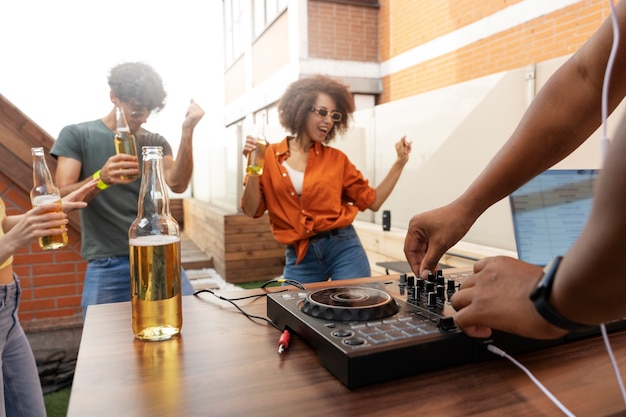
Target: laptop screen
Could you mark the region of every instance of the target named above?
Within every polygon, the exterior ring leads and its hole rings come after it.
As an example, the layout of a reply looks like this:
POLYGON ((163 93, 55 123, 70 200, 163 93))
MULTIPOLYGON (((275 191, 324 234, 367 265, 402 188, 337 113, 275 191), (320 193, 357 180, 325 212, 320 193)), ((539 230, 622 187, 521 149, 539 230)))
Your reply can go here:
POLYGON ((514 192, 509 197, 511 208, 518 258, 523 261, 537 265, 544 266, 553 258, 558 255, 564 255, 580 234, 589 216, 592 203, 593 186, 599 170, 555 170, 546 171, 534 178, 514 192))

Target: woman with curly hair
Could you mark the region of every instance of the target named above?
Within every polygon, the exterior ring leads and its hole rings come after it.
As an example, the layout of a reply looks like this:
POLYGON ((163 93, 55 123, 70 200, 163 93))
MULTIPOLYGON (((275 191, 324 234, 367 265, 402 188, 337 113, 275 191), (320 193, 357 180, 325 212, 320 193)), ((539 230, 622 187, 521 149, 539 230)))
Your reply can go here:
MULTIPOLYGON (((409 157, 411 145, 404 136, 395 145, 397 158, 384 180, 374 189, 343 152, 326 145, 337 135, 347 131, 354 108, 353 96, 344 84, 327 76, 318 75, 295 81, 287 88, 278 105, 280 123, 291 134, 278 143, 268 145, 265 154, 265 163, 262 175, 248 175, 242 199, 242 209, 247 216, 258 218, 268 211, 273 234, 276 240, 286 246, 286 260, 284 278, 304 283, 371 276, 368 259, 352 223, 359 210, 379 210, 394 188, 409 157)), ((248 137, 243 152, 245 156, 256 148, 255 139, 248 137)))

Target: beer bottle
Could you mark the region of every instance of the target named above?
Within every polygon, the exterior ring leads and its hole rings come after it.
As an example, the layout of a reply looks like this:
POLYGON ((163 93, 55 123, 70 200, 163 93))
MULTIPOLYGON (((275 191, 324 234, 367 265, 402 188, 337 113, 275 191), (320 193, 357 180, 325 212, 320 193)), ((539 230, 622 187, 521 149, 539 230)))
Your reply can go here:
POLYGON ((132 326, 135 338, 154 341, 168 339, 180 333, 182 325, 181 269, 180 236, 178 222, 170 215, 168 193, 164 179, 162 146, 145 146, 142 150, 142 172, 137 217, 129 228, 129 240, 132 322, 132 326))
MULTIPOLYGON (((137 156, 137 151, 135 137, 131 132, 126 120, 123 109, 118 106, 115 108, 116 116, 116 128, 114 140, 115 149, 117 154, 122 153, 137 156)), ((137 174, 132 176, 125 176, 122 178, 131 179, 139 178, 137 174)))
MULTIPOLYGON (((53 183, 52 176, 47 165, 43 147, 36 147, 31 149, 33 160, 33 187, 30 193, 31 202, 33 207, 50 203, 56 203, 56 207, 53 211, 62 212, 62 203, 60 191, 53 183)), ((61 248, 67 245, 68 241, 67 231, 60 234, 44 236, 39 238, 39 245, 44 250, 61 248)), ((64 228, 64 226, 59 226, 59 228, 64 228)))
POLYGON ((254 137, 256 141, 256 149, 248 154, 247 161, 246 174, 254 176, 260 176, 263 172, 264 160, 266 149, 268 144, 265 135, 265 116, 256 124, 255 128, 254 137))

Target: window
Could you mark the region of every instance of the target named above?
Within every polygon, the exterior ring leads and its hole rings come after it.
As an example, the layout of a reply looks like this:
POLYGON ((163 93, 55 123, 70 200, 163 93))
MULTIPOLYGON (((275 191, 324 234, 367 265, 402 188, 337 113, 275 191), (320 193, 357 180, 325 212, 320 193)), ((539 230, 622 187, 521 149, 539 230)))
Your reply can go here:
POLYGON ((247 41, 250 45, 253 40, 260 36, 263 32, 287 7, 288 0, 223 0, 224 38, 225 64, 227 68, 243 55, 247 41), (252 33, 248 32, 251 25, 252 33))
POLYGON ((288 0, 255 0, 254 3, 254 38, 257 38, 287 7, 288 0))
POLYGON ((243 23, 244 9, 246 0, 224 0, 223 4, 224 8, 224 40, 225 62, 226 68, 231 65, 242 55, 244 50, 243 37, 244 21, 243 23))

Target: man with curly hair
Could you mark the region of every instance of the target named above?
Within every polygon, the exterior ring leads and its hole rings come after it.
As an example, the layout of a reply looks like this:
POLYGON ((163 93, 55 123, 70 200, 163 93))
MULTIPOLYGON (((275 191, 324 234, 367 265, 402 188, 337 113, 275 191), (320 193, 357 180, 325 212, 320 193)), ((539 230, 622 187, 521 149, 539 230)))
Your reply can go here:
MULTIPOLYGON (((336 135, 346 133, 355 108, 353 97, 346 85, 325 75, 317 75, 295 81, 287 88, 278 105, 280 124, 292 134, 278 143, 268 145, 265 155, 265 164, 261 176, 248 175, 241 205, 244 213, 258 219, 267 209, 274 238, 286 247, 285 278, 303 283, 371 276, 368 259, 352 223, 359 210, 378 210, 391 193, 409 157, 411 145, 404 136, 395 145, 397 158, 386 177, 374 189, 343 152, 326 145, 334 139, 336 135)), ((248 137, 243 152, 245 156, 256 148, 255 139, 248 137)))
MULTIPOLYGON (((138 197, 141 181, 135 179, 141 170, 137 156, 115 153, 114 138, 116 127, 115 107, 122 107, 131 132, 135 135, 138 151, 144 146, 161 146, 163 150, 164 177, 169 187, 175 192, 183 192, 188 186, 193 170, 192 140, 195 127, 204 115, 204 110, 192 100, 183 121, 180 147, 175 160, 170 145, 163 136, 145 130, 142 126, 153 111, 159 111, 164 107, 166 94, 161 77, 152 67, 144 63, 128 62, 113 67, 109 72, 110 99, 113 104, 110 112, 100 119, 69 125, 63 128, 50 152, 58 160, 55 181, 64 196, 95 177, 99 178, 98 187, 88 195, 89 206, 81 212, 82 244, 82 255, 88 262, 81 305, 85 316, 88 305, 126 301, 130 301, 130 272, 128 238, 128 228, 137 216, 138 197)), ((186 274, 182 270, 183 295, 193 294, 193 289, 186 274)))

